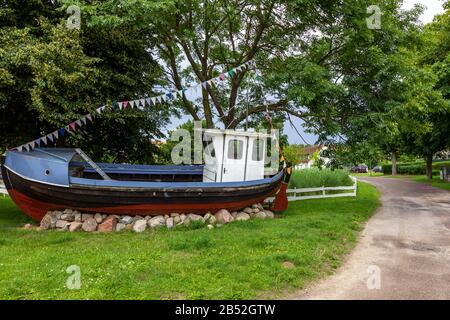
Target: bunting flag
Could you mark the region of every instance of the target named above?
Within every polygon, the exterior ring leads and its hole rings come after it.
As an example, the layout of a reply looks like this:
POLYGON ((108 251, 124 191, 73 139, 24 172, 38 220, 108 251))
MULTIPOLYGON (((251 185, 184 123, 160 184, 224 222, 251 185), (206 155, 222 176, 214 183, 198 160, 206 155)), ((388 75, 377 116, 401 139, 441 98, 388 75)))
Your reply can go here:
MULTIPOLYGON (((251 68, 256 69, 256 64, 254 60, 249 60, 243 64, 220 74, 219 76, 196 84, 186 88, 184 87, 180 90, 170 91, 164 94, 158 96, 138 99, 129 101, 119 101, 114 100, 112 104, 112 110, 115 111, 116 109, 123 110, 127 109, 128 107, 143 110, 146 104, 149 106, 153 106, 159 103, 175 100, 176 99, 185 96, 186 91, 192 90, 196 93, 203 88, 206 90, 208 85, 213 85, 225 80, 228 77, 232 78, 237 73, 251 68)), ((54 143, 61 137, 64 137, 66 131, 73 135, 77 129, 82 127, 83 125, 87 125, 88 121, 92 122, 95 114, 88 114, 72 122, 66 126, 40 138, 20 146, 14 149, 20 152, 26 150, 27 152, 42 145, 48 145, 49 142, 54 143)), ((95 110, 96 114, 101 114, 106 110, 107 106, 103 105, 95 110)), ((255 75, 260 79, 261 77, 257 74, 255 75)), ((267 113, 266 118, 271 116, 267 113)))

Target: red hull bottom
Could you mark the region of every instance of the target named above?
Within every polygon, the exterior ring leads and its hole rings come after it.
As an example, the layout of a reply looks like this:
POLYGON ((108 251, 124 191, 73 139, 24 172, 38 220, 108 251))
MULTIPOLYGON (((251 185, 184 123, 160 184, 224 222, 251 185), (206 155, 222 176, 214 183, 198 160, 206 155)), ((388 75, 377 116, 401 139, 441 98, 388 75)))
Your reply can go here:
MULTIPOLYGON (((177 213, 202 213, 213 212, 222 209, 226 209, 230 211, 236 211, 262 201, 272 195, 266 195, 246 201, 226 202, 219 202, 206 204, 202 203, 194 204, 173 204, 169 203, 165 204, 149 204, 106 207, 93 208, 71 207, 71 209, 75 209, 84 212, 123 215, 143 215, 141 216, 151 215, 177 213)), ((35 220, 40 221, 48 211, 57 210, 62 210, 68 208, 33 199, 15 190, 8 190, 10 197, 23 212, 35 220)))

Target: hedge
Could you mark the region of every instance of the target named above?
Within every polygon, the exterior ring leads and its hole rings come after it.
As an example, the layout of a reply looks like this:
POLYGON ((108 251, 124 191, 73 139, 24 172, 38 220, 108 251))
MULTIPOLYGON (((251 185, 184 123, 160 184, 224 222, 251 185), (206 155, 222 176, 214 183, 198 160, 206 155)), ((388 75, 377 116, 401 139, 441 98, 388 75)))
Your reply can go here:
MULTIPOLYGON (((401 175, 426 175, 426 164, 423 162, 416 162, 414 163, 397 163, 397 173, 401 175)), ((450 161, 442 161, 438 162, 433 162, 433 175, 439 175, 440 169, 443 165, 444 166, 450 167, 450 161)), ((382 170, 384 174, 392 174, 392 164, 382 164, 382 170)))

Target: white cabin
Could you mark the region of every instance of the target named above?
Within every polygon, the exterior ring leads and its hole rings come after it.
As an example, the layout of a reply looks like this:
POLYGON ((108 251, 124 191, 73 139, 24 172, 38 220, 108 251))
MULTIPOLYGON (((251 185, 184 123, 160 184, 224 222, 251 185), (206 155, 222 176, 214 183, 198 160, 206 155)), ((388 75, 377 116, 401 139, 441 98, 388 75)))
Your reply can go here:
POLYGON ((265 156, 267 149, 267 142, 271 135, 257 132, 253 130, 242 131, 235 130, 203 129, 204 156, 205 162, 203 173, 203 182, 218 182, 249 181, 263 179, 264 175, 265 156))

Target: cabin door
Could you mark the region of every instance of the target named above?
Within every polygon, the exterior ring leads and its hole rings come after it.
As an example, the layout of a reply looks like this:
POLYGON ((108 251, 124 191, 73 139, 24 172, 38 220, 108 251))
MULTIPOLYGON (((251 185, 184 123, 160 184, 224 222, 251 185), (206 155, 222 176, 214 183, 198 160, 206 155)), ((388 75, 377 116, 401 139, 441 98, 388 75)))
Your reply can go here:
POLYGON ((245 181, 245 171, 247 151, 247 137, 236 136, 232 136, 226 135, 224 148, 222 172, 222 182, 245 181))

